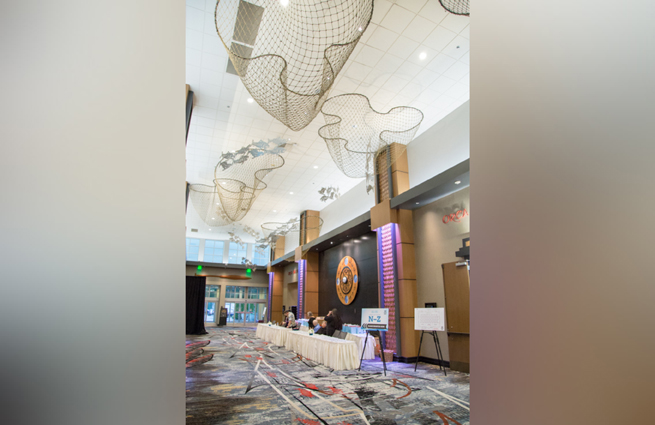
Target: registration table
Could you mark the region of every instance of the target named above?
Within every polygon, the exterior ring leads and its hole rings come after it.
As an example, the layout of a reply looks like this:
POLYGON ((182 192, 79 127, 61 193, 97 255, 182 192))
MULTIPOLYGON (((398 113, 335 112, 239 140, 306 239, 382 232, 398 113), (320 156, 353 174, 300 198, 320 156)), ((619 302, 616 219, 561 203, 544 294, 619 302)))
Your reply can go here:
POLYGON ((291 332, 291 328, 285 328, 285 327, 269 325, 260 323, 257 327, 256 334, 257 337, 265 341, 270 342, 278 346, 285 346, 287 339, 287 335, 291 332))
MULTIPOLYGON (((354 341, 358 347, 358 354, 360 357, 364 348, 365 342, 367 335, 365 334, 357 334, 347 333, 346 340, 354 341)), ((376 346, 375 338, 369 334, 366 344, 365 350, 363 358, 367 360, 375 358, 375 344, 376 346)))
POLYGON ((290 350, 316 362, 323 364, 335 370, 351 370, 359 367, 359 354, 361 353, 355 341, 345 340, 317 334, 309 335, 309 333, 301 331, 292 331, 287 334, 285 347, 290 350))

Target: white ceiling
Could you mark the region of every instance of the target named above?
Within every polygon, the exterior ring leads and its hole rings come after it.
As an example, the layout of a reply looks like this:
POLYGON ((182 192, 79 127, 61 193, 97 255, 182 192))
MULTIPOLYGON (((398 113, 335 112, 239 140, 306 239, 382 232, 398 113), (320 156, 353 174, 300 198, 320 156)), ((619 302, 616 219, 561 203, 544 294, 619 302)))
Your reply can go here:
MULTIPOLYGON (((271 221, 283 222, 298 216, 302 210, 322 210, 328 203, 320 202, 319 188, 332 185, 339 188, 342 195, 363 180, 346 177, 335 165, 318 130, 325 122, 321 114, 303 130, 294 132, 269 115, 256 102, 248 103, 249 94, 237 76, 226 73, 228 55, 216 32, 214 21, 215 0, 186 0, 186 78, 195 96, 194 108, 187 143, 187 182, 212 185, 214 168, 222 152, 237 149, 254 141, 284 137, 296 144, 286 158, 286 165, 272 173, 266 179, 268 186, 255 201, 249 213, 238 223, 260 230, 261 223, 271 221)), ((335 82, 331 95, 355 92, 367 95, 376 111, 385 112, 395 106, 411 106, 420 109, 426 115, 416 136, 422 133, 469 99, 469 18, 447 13, 437 0, 375 0, 372 21, 335 82)), ((209 230, 189 203, 187 214, 187 235, 213 239, 228 239, 227 232, 232 226, 209 230), (198 229, 198 233, 190 233, 191 228, 198 229)), ((241 231, 242 238, 248 242, 253 239, 241 231)))

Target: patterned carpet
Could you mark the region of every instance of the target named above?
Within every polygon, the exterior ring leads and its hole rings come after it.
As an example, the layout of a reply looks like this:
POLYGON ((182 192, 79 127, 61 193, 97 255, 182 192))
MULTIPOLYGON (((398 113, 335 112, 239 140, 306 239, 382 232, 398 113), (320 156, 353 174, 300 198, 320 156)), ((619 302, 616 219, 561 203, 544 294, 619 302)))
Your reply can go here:
POLYGON ((389 425, 393 424, 406 425, 420 424, 469 425, 469 375, 449 370, 446 378, 437 366, 421 363, 416 373, 413 365, 391 362, 384 377, 381 359, 365 360, 361 371, 335 371, 287 350, 256 338, 254 328, 223 328, 208 328, 209 336, 187 336, 186 403, 186 424, 244 424, 255 425, 272 424, 389 425))

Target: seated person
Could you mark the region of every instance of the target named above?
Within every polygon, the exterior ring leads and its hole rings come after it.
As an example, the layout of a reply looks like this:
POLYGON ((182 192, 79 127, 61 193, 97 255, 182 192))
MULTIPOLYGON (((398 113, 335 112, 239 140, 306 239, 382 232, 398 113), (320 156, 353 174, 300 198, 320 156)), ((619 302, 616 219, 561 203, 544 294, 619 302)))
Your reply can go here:
POLYGON ((320 335, 327 335, 327 322, 325 321, 321 323, 323 324, 318 325, 319 330, 318 328, 315 332, 320 335))
POLYGON ((307 312, 308 323, 308 327, 311 328, 315 328, 318 323, 317 322, 315 317, 314 317, 312 312, 310 311, 311 312, 307 312))
POLYGON ((295 315, 289 310, 288 310, 284 312, 285 318, 285 327, 292 328, 296 327, 295 315))

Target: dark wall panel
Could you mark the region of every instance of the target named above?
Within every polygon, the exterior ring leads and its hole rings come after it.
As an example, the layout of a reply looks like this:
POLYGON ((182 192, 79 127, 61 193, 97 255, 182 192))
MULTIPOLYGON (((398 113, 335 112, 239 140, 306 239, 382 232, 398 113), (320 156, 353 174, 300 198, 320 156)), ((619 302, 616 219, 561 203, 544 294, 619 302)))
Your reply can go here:
POLYGON ((323 316, 333 308, 337 308, 340 313, 344 323, 352 323, 359 324, 361 320, 361 308, 375 308, 379 307, 378 288, 377 249, 376 234, 372 232, 365 235, 366 239, 358 238, 359 243, 352 242, 352 240, 320 253, 319 258, 319 315, 323 316), (342 304, 337 294, 336 283, 336 275, 340 261, 345 256, 349 256, 355 259, 359 274, 359 282, 358 291, 354 301, 348 306, 342 304))

